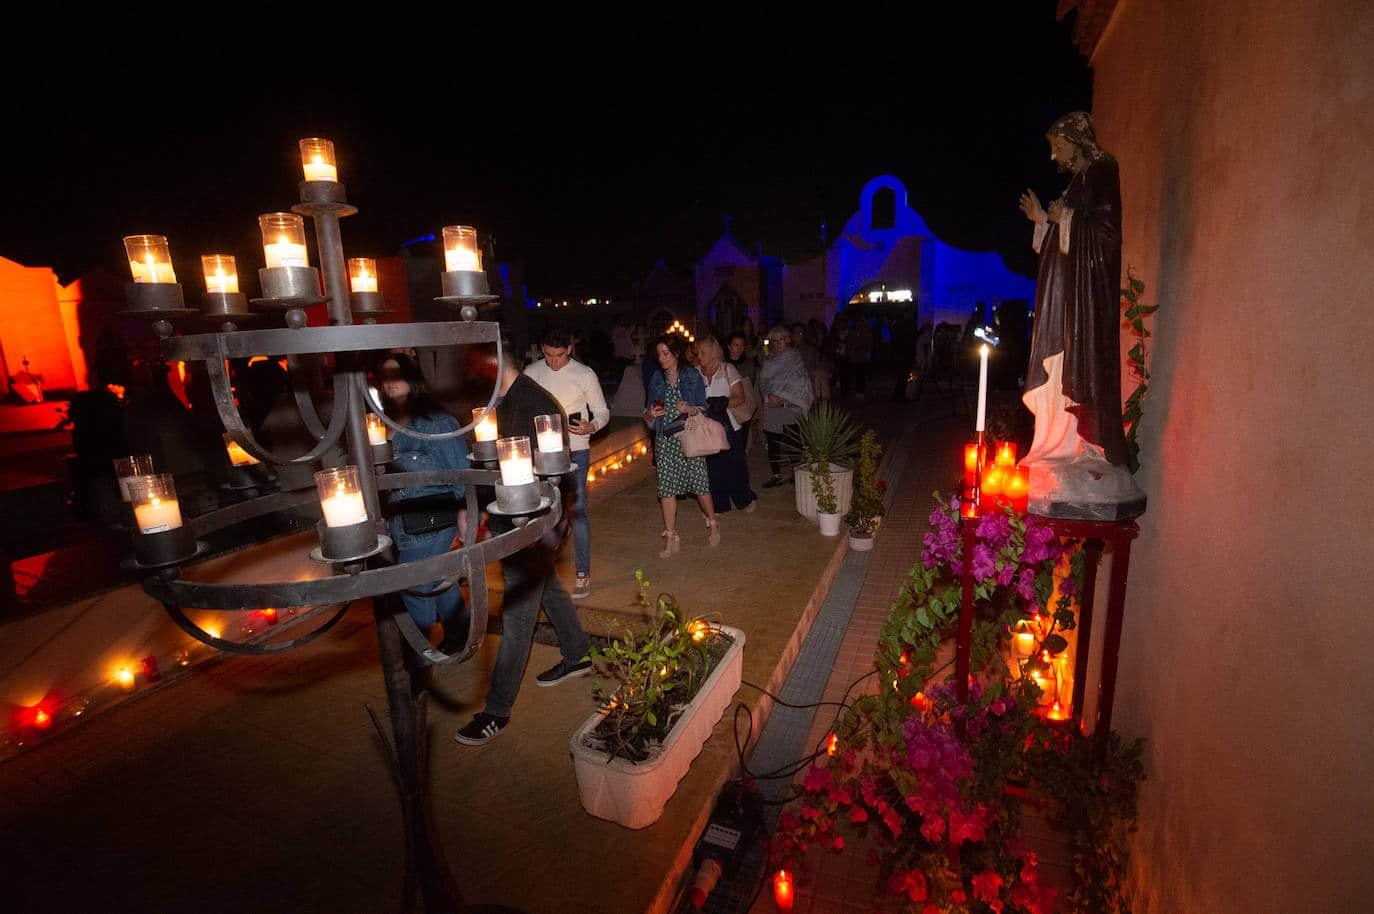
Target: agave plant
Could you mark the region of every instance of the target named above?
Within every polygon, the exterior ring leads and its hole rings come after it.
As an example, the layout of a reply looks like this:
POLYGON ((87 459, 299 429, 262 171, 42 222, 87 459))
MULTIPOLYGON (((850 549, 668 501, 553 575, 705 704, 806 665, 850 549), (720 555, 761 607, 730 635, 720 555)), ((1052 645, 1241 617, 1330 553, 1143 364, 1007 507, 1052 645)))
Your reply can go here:
POLYGON ((794 425, 789 428, 784 444, 784 454, 812 470, 827 470, 831 463, 847 466, 858 452, 860 430, 847 413, 826 401, 820 401, 794 425))

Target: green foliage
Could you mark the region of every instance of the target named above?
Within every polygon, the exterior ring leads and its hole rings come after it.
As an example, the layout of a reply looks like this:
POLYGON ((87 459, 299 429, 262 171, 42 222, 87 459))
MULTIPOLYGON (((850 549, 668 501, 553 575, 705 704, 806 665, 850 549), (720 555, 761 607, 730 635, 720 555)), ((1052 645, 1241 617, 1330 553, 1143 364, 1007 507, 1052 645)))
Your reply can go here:
POLYGON ((881 457, 881 451, 875 431, 865 430, 860 440, 858 461, 855 466, 852 497, 850 507, 843 520, 853 534, 863 536, 872 535, 880 523, 885 511, 883 501, 883 488, 878 477, 878 467, 881 457))
POLYGON ((1126 288, 1120 290, 1123 301, 1124 318, 1137 340, 1127 354, 1128 363, 1132 376, 1138 380, 1136 386, 1123 405, 1122 421, 1125 429, 1128 451, 1129 469, 1133 473, 1140 469, 1138 431, 1150 378, 1146 340, 1152 336, 1145 324, 1145 318, 1158 311, 1159 305, 1146 305, 1140 300, 1146 286, 1143 281, 1135 277, 1132 267, 1128 267, 1127 274, 1128 280, 1126 288))
POLYGON ((834 487, 834 482, 829 462, 819 462, 810 467, 812 483, 817 504, 818 512, 826 514, 834 514, 838 512, 837 498, 834 487))
MULTIPOLYGON (((603 648, 593 647, 589 656, 599 676, 593 695, 606 704, 606 716, 592 733, 608 753, 608 761, 618 757, 638 762, 648 758, 672 727, 678 713, 691 701, 712 667, 712 641, 729 638, 699 619, 686 620, 673 595, 664 593, 657 598, 658 615, 639 632, 626 628, 624 637, 603 648)), ((635 578, 646 587, 639 572, 635 578)))
POLYGON ((859 449, 859 430, 847 413, 827 401, 818 401, 807 414, 790 427, 783 443, 783 451, 786 456, 808 467, 833 463, 847 467, 859 449))

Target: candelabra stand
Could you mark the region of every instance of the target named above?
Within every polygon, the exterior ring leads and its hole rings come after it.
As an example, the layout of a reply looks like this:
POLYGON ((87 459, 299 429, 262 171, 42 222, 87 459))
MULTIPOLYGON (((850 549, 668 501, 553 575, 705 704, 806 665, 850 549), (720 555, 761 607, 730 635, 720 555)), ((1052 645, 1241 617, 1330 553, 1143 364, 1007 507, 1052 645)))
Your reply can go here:
MULTIPOLYGON (((531 483, 533 498, 504 499, 502 513, 517 515, 515 529, 477 542, 478 486, 496 486, 500 473, 481 469, 378 474, 367 429, 366 353, 400 348, 496 343, 498 380, 503 357, 498 324, 476 321, 476 305, 492 300, 478 270, 446 272, 443 302, 461 311, 462 321, 418 324, 375 324, 379 301, 350 295, 338 222, 356 212, 337 181, 302 181, 296 213, 313 219, 324 280, 324 295, 315 269, 301 266, 269 267, 259 271, 264 296, 251 302, 257 310, 284 313, 286 328, 238 329, 250 316, 240 299, 208 295, 205 311, 185 308, 178 283, 137 281, 127 287, 128 315, 151 320, 167 359, 204 361, 218 416, 235 442, 259 462, 277 465, 314 463, 342 440, 367 516, 343 525, 321 524, 321 542, 310 558, 330 566, 332 574, 315 580, 224 584, 183 580, 179 569, 205 552, 198 538, 257 517, 319 504, 315 490, 266 493, 182 522, 172 493, 176 524, 135 524, 135 555, 127 564, 143 574, 143 586, 182 630, 203 643, 229 652, 259 654, 286 650, 317 638, 336 624, 353 600, 371 597, 390 712, 393 762, 402 805, 406 847, 405 911, 461 912, 462 895, 447 866, 430 821, 426 779, 426 666, 465 661, 477 652, 488 624, 486 566, 533 544, 557 523, 561 512, 556 486, 547 481, 531 483), (238 412, 226 362, 256 355, 287 356, 301 420, 317 441, 308 452, 287 458, 273 453, 258 443, 238 412), (380 491, 419 486, 464 484, 468 511, 462 548, 422 560, 397 564, 382 522, 380 491), (240 644, 211 635, 186 616, 185 607, 232 611, 277 608, 329 607, 340 606, 311 631, 288 641, 267 645, 240 644), (402 592, 432 598, 466 578, 470 586, 471 623, 464 647, 451 655, 432 646, 402 605, 402 592), (316 413, 306 377, 324 352, 335 358, 333 407, 327 422, 316 413), (330 327, 308 327, 304 307, 327 301, 330 327), (210 320, 219 331, 178 337, 174 329, 210 320), (438 579, 442 584, 423 594, 415 589, 438 579), (364 306, 355 316, 351 302, 364 306)), ((467 436, 474 424, 443 434, 420 434, 373 410, 394 433, 425 439, 467 436)), ((168 505, 155 499, 139 508, 168 512, 168 505)), ((493 408, 498 388, 494 386, 486 408, 493 408)))

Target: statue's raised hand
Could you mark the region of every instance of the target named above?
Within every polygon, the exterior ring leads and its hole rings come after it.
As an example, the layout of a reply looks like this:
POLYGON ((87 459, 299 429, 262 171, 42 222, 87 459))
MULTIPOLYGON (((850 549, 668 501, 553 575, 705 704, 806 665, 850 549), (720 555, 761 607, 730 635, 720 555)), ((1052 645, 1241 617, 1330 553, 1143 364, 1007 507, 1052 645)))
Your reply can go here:
POLYGON ((1029 220, 1037 223, 1047 220, 1047 215, 1034 191, 1028 188, 1021 196, 1019 202, 1019 207, 1029 220))

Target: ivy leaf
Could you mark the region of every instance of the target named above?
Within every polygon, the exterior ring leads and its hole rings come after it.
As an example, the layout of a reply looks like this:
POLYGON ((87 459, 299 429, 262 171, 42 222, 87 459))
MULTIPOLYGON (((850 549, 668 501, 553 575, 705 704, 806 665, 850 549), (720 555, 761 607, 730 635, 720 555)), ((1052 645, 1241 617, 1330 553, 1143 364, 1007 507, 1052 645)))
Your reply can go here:
POLYGON ((1054 620, 1055 624, 1059 629, 1067 631, 1076 629, 1076 615, 1072 609, 1061 609, 1054 612, 1054 620))
MULTIPOLYGON (((1057 654, 1063 651, 1067 648, 1068 644, 1067 640, 1063 637, 1057 634, 1053 634, 1044 639, 1042 647, 1052 655, 1057 654)), ((1056 613, 1056 618, 1058 617, 1058 613, 1056 613)))
POLYGON ((645 720, 652 726, 657 726, 657 716, 650 710, 645 713, 645 720))
POLYGON ((1132 291, 1138 294, 1144 291, 1145 285, 1143 281, 1132 276, 1129 280, 1129 286, 1132 291))
POLYGON ((931 626, 931 622, 926 607, 922 606, 917 610, 916 617, 923 627, 930 628, 931 626))

